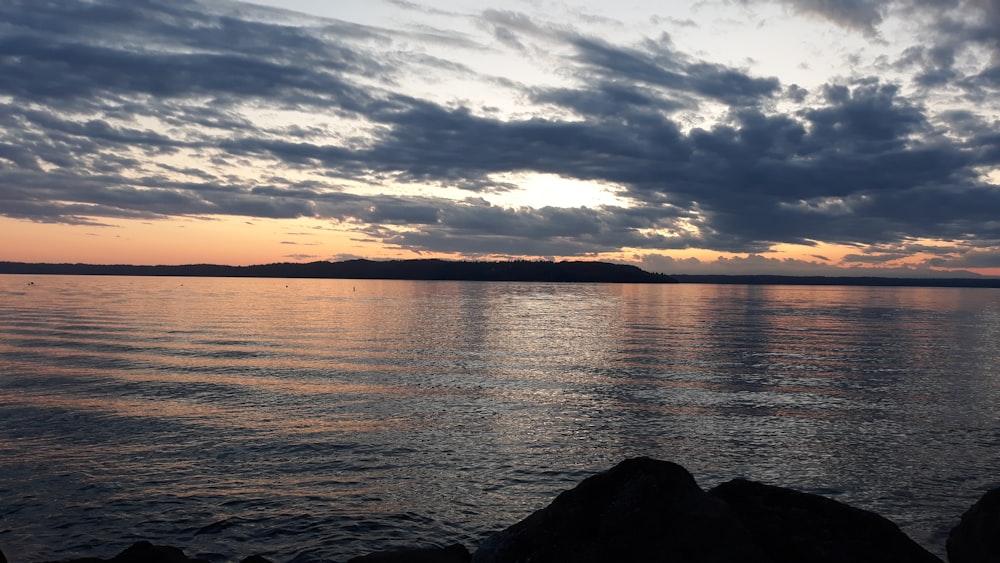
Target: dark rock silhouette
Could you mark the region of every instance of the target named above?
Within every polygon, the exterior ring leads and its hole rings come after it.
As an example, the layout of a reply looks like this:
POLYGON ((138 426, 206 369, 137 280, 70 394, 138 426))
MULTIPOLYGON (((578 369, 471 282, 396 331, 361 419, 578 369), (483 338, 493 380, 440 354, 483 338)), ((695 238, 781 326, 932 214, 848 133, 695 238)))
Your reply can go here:
POLYGON ((673 463, 645 458, 635 458, 623 462, 606 472, 587 478, 573 489, 562 493, 548 506, 509 528, 490 537, 474 554, 475 563, 552 562, 662 561, 691 562, 766 562, 770 561, 755 544, 749 532, 725 503, 703 491, 684 468, 673 463))
POLYGON ((715 487, 709 493, 725 501, 738 515, 744 526, 749 529, 755 542, 777 563, 847 563, 940 563, 940 559, 925 550, 903 533, 895 524, 879 515, 820 496, 740 479, 736 479, 715 487))
MULTIPOLYGON (((82 558, 67 560, 60 563, 211 563, 207 560, 199 558, 188 558, 180 548, 169 546, 155 545, 147 541, 138 541, 111 559, 89 558, 82 558)), ((244 559, 240 563, 270 563, 269 559, 259 556, 252 556, 244 559)))
POLYGON ((147 541, 138 541, 111 559, 83 558, 69 560, 64 563, 210 563, 205 560, 188 558, 180 548, 168 546, 155 545, 147 541))
POLYGON ((951 563, 1000 563, 1000 487, 989 491, 962 516, 960 522, 950 533, 946 545, 948 558, 951 563))
POLYGON ((939 559, 908 538, 895 524, 878 515, 824 497, 742 480, 729 481, 707 493, 698 487, 691 475, 679 465, 647 458, 629 459, 604 473, 586 479, 574 489, 561 494, 547 507, 488 539, 472 558, 477 563, 604 561, 662 561, 700 563, 772 562, 777 563, 940 563, 939 559))
MULTIPOLYGON (((548 506, 486 539, 473 555, 459 543, 441 548, 418 548, 376 552, 351 559, 349 563, 573 563, 666 561, 681 563, 939 563, 939 559, 906 536, 895 524, 876 514, 817 495, 740 479, 726 482, 707 492, 699 487, 689 472, 678 464, 643 457, 625 460, 611 469, 585 479, 575 487, 560 494, 548 506)), ((950 563, 1000 563, 1000 487, 985 494, 962 518, 947 540, 950 563)), ((208 563, 201 559, 189 558, 179 549, 140 541, 111 559, 79 558, 64 563, 208 563)), ((251 556, 240 563, 271 563, 261 556, 251 556)), ((0 551, 0 563, 7 562, 0 551)))
POLYGON ((378 552, 350 559, 347 563, 468 563, 471 559, 471 555, 467 548, 459 544, 454 544, 441 548, 417 548, 378 552))
POLYGON ((141 541, 134 544, 110 560, 113 563, 185 563, 205 560, 193 559, 188 558, 181 549, 169 546, 160 546, 154 545, 147 541, 141 541))

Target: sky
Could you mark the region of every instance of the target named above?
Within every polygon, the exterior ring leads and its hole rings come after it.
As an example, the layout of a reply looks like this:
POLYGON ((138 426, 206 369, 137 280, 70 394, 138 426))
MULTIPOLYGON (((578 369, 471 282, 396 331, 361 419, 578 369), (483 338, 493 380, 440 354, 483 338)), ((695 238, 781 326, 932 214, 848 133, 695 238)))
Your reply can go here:
POLYGON ((512 0, 226 1, 216 0, 0 0, 0 261, 240 265, 358 258, 563 259, 626 262, 657 272, 841 275, 1000 275, 1000 0, 512 0))

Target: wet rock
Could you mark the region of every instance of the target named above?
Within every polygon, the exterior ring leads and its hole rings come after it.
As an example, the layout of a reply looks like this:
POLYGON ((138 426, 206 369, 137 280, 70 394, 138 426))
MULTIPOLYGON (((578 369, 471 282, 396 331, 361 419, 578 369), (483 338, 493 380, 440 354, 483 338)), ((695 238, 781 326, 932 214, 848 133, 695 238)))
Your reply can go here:
POLYGON ((939 559, 908 537, 892 522, 877 514, 844 504, 829 498, 740 479, 736 479, 715 487, 710 493, 726 502, 737 513, 760 547, 777 563, 797 563, 806 561, 814 563, 941 563, 939 559))
POLYGON ((350 559, 347 563, 468 563, 471 559, 471 555, 467 548, 459 544, 454 544, 443 548, 421 548, 384 551, 374 553, 350 559))
POLYGON ((560 494, 551 504, 511 527, 488 538, 472 557, 475 563, 556 562, 665 561, 691 563, 761 563, 770 562, 732 510, 721 500, 704 492, 686 470, 677 464, 645 458, 628 459, 608 471, 586 478, 576 487, 560 494))
POLYGON ((989 491, 962 516, 960 522, 950 533, 946 543, 947 552, 950 563, 1000 563, 1000 487, 989 491))

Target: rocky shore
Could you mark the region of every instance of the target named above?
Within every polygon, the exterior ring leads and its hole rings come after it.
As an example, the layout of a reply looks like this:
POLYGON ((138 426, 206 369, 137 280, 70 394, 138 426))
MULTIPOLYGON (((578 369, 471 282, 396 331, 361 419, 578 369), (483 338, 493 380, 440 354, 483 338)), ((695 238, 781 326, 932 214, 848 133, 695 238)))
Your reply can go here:
MULTIPOLYGON (((510 527, 487 538, 474 552, 461 545, 373 553, 349 559, 349 563, 584 563, 611 562, 748 563, 940 563, 940 559, 907 537, 896 525, 881 516, 821 496, 741 479, 732 480, 705 492, 686 469, 671 462, 636 457, 586 479, 574 488, 559 494, 551 504, 510 527)), ((949 563, 1000 563, 1000 487, 987 493, 963 515, 959 524, 951 531, 946 545, 949 563)), ((188 557, 180 548, 138 542, 111 559, 79 558, 64 563, 210 563, 201 559, 188 557)), ((266 558, 250 555, 240 563, 268 563, 266 558)), ((7 563, 1 552, 0 563, 7 563)))

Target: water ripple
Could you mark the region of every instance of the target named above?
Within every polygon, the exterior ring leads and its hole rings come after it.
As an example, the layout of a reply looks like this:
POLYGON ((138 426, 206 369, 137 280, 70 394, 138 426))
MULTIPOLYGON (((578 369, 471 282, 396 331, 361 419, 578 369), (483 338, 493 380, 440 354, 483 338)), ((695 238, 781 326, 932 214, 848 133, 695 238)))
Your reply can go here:
POLYGON ((18 276, 0 276, 0 464, 4 550, 12 561, 54 559, 83 555, 110 557, 138 538, 172 544, 216 562, 259 553, 278 561, 328 561, 422 541, 475 545, 485 534, 517 521, 592 473, 636 454, 682 462, 706 487, 738 475, 828 495, 887 515, 923 544, 940 553, 946 526, 996 480, 1000 443, 997 431, 1000 300, 995 292, 962 289, 514 284, 313 280, 191 279, 182 289, 171 279, 49 277, 26 292, 18 276))

